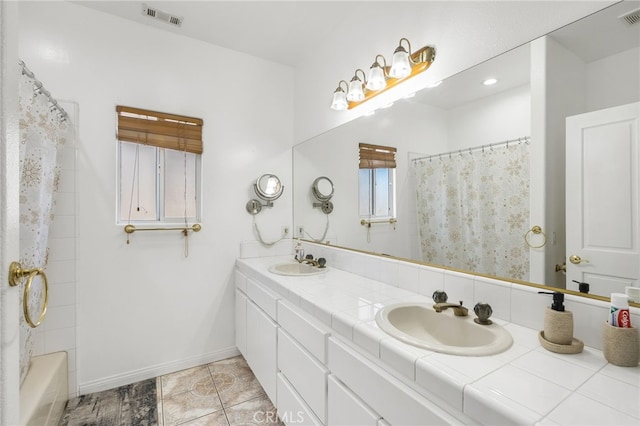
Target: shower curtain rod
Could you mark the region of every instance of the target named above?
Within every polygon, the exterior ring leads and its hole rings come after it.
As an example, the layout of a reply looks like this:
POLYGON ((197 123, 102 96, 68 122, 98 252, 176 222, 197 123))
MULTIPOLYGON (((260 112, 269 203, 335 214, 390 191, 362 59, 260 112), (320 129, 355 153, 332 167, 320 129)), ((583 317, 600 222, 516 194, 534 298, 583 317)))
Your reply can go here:
POLYGON ((44 87, 42 83, 36 78, 34 73, 28 69, 24 61, 19 59, 18 63, 22 70, 22 74, 34 80, 35 87, 34 91, 39 92, 46 96, 50 104, 51 110, 58 110, 58 115, 61 121, 65 121, 68 117, 68 113, 58 103, 44 87))
POLYGON ((484 152, 485 148, 491 150, 495 147, 505 145, 508 147, 509 144, 514 142, 518 144, 523 143, 530 143, 530 136, 524 136, 516 139, 508 140, 486 145, 482 145, 477 147, 457 150, 448 152, 424 156, 416 158, 411 159, 411 161, 416 161, 420 160, 431 159, 435 157, 440 158, 443 156, 447 156, 451 157, 453 154, 457 154, 461 155, 465 153, 471 154, 475 151, 480 151, 484 152))

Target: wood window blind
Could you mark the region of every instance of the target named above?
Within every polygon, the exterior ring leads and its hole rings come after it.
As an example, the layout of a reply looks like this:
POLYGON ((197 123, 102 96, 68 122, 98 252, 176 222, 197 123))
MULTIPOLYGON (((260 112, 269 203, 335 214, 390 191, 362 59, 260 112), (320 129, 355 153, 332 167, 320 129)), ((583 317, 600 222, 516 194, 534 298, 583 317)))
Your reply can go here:
POLYGON ((117 129, 117 136, 118 140, 189 152, 197 154, 203 153, 202 133, 203 119, 122 106, 116 106, 118 122, 117 129))
POLYGON ((385 168, 396 168, 396 161, 395 157, 397 148, 359 143, 359 168, 362 169, 385 168))

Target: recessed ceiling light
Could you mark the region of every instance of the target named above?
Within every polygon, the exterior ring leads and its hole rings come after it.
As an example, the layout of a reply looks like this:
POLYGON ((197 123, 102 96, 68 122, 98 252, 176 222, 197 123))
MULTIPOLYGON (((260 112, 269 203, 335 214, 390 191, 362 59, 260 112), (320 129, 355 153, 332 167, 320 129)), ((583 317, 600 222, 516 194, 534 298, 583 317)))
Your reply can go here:
POLYGON ((492 85, 497 83, 497 79, 493 78, 488 78, 490 79, 487 79, 482 83, 487 86, 489 85, 492 85))

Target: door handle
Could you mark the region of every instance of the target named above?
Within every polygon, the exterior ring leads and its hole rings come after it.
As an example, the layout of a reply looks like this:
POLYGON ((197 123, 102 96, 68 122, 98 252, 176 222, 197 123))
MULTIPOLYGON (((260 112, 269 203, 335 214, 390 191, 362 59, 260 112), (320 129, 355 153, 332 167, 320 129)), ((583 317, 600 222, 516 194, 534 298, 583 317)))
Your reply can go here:
POLYGON ((573 264, 589 263, 589 261, 585 259, 582 259, 580 256, 576 255, 571 255, 569 258, 570 262, 573 264))
POLYGON ((8 276, 9 285, 13 287, 19 285, 22 278, 27 277, 27 281, 25 286, 23 298, 23 311, 26 323, 32 328, 35 328, 41 324, 45 317, 48 305, 48 283, 46 275, 42 268, 27 269, 23 269, 19 262, 11 262, 9 269, 9 278, 8 276), (43 301, 42 308, 38 320, 34 323, 31 317, 29 309, 29 305, 31 286, 34 278, 39 275, 41 275, 43 284, 43 301))

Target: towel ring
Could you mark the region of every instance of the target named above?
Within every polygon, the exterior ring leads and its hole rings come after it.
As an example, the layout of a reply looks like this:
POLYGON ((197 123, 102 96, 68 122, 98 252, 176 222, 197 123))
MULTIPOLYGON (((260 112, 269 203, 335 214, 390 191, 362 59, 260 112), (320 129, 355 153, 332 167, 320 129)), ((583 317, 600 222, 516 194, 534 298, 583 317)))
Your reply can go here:
POLYGON ((45 317, 48 305, 48 283, 46 275, 42 268, 26 269, 22 269, 20 262, 11 262, 9 270, 9 282, 10 286, 17 286, 20 284, 19 280, 28 276, 23 295, 23 311, 26 323, 32 328, 38 327, 43 321, 45 317), (29 311, 29 303, 31 287, 34 278, 39 275, 42 275, 44 294, 44 299, 42 309, 37 320, 34 324, 29 311))
POLYGON ((537 225, 535 225, 529 230, 527 232, 524 236, 524 239, 527 245, 531 248, 540 248, 546 245, 547 239, 546 234, 543 232, 541 227, 537 225), (542 244, 538 245, 532 245, 529 240, 529 238, 530 234, 534 234, 537 235, 541 234, 543 238, 542 244))

